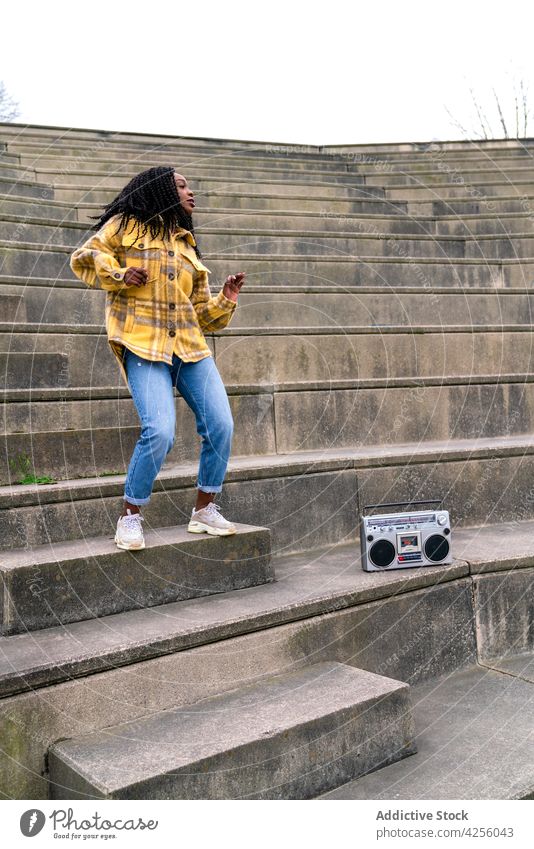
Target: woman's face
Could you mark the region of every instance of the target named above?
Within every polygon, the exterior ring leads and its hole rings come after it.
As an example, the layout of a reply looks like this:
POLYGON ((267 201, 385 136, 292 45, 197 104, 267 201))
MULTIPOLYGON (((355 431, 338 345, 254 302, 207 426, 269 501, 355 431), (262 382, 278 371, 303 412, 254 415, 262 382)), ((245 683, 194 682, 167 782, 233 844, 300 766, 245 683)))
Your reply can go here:
POLYGON ((186 179, 182 175, 175 172, 174 177, 181 203, 186 212, 191 215, 195 206, 195 203, 193 194, 187 183, 186 179))

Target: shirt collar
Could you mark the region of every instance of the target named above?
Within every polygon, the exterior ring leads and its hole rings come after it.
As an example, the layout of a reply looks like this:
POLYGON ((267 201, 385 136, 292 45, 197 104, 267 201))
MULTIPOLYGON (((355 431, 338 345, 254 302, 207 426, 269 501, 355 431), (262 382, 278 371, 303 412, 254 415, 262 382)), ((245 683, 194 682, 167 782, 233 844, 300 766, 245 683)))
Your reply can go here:
POLYGON ((196 241, 191 231, 181 227, 177 227, 174 232, 174 235, 179 238, 184 237, 188 243, 194 247, 196 245, 196 241))

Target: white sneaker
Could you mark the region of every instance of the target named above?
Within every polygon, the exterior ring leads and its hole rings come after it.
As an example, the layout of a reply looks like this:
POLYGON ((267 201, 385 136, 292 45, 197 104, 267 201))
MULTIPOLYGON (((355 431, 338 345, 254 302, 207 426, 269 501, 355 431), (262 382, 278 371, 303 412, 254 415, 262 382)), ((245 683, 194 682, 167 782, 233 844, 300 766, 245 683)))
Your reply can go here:
POLYGON ((209 502, 207 506, 197 511, 193 507, 191 518, 187 530, 193 533, 201 533, 206 532, 213 535, 228 535, 233 534, 237 531, 235 525, 225 519, 219 512, 221 508, 213 502, 209 502))
POLYGON ((115 542, 119 548, 127 550, 145 548, 145 543, 143 531, 141 523, 145 520, 139 513, 133 512, 127 507, 127 514, 118 519, 115 537, 115 542))

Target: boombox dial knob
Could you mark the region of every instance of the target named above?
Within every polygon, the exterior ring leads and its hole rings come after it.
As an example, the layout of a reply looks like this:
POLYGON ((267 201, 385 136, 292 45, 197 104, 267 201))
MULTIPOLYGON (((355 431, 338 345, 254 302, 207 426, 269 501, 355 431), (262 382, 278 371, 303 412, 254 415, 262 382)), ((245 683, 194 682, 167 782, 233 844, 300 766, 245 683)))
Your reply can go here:
POLYGON ((393 544, 389 540, 379 539, 370 547, 369 554, 369 558, 374 565, 380 568, 386 568, 394 561, 396 554, 396 550, 393 544))

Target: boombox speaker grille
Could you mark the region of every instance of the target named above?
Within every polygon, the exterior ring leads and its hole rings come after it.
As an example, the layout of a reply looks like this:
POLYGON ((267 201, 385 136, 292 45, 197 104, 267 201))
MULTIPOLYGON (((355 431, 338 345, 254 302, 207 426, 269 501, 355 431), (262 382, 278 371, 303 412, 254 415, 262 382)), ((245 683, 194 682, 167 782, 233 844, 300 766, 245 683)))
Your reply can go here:
POLYGON ((448 555, 450 548, 448 540, 444 537, 438 534, 433 534, 426 539, 424 546, 425 557, 432 562, 438 562, 444 560, 448 555))
POLYGON ((369 551, 369 556, 374 565, 380 568, 385 568, 391 564, 395 558, 396 554, 396 550, 393 544, 389 540, 381 539, 374 542, 369 551))

